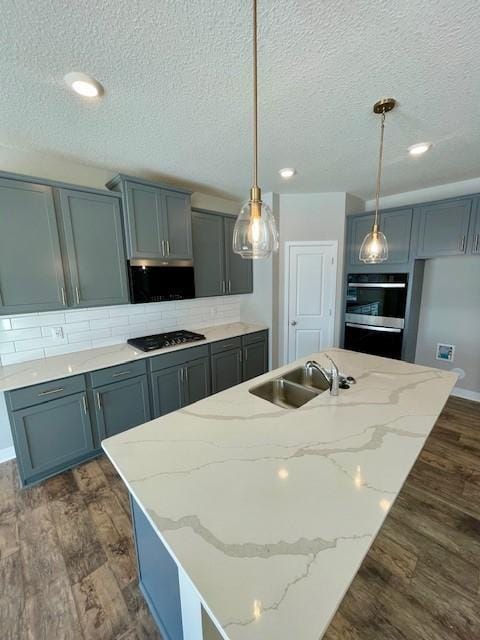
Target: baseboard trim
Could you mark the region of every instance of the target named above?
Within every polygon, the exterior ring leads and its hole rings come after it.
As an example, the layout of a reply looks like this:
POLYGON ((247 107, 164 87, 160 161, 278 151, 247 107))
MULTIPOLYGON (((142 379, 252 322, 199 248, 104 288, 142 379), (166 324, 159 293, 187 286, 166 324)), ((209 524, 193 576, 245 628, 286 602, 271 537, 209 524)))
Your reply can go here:
POLYGON ((10 460, 15 458, 15 450, 13 446, 12 447, 8 447, 3 449, 0 449, 0 463, 10 460))
POLYGON ((480 402, 480 392, 477 392, 457 387, 452 390, 451 395, 462 398, 478 402, 480 402))

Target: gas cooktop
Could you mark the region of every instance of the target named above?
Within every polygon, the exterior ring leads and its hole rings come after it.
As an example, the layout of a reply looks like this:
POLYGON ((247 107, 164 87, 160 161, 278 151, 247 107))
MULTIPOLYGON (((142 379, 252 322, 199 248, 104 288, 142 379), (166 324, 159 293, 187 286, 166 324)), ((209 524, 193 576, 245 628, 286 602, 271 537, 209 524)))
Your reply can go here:
POLYGON ((184 330, 179 330, 165 333, 129 339, 128 338, 127 343, 142 351, 149 351, 200 340, 206 340, 204 335, 184 330))

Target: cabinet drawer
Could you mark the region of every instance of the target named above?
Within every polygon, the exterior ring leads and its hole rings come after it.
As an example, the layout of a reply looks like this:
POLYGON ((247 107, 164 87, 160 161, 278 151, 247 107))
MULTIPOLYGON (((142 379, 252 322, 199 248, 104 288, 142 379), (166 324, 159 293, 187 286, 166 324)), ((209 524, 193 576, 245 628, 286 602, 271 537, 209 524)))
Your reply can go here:
POLYGON ((149 359, 151 372, 183 364, 191 360, 209 356, 208 345, 201 345, 203 346, 185 348, 178 351, 155 356, 149 359))
POLYGON ((82 392, 86 387, 84 375, 80 375, 31 386, 9 392, 6 395, 11 409, 15 410, 42 403, 55 399, 61 398, 72 394, 82 392))
POLYGON ((138 360, 140 361, 129 362, 119 365, 95 371, 89 374, 89 380, 90 384, 93 388, 121 380, 123 380, 138 376, 146 373, 146 360, 138 360))
POLYGON ((241 337, 235 337, 233 338, 227 339, 215 342, 211 344, 211 353, 213 354, 220 353, 232 349, 241 348, 241 337))
POLYGON ((242 338, 243 345, 249 345, 259 341, 262 341, 267 339, 267 332, 266 330, 262 330, 260 331, 244 335, 242 338))

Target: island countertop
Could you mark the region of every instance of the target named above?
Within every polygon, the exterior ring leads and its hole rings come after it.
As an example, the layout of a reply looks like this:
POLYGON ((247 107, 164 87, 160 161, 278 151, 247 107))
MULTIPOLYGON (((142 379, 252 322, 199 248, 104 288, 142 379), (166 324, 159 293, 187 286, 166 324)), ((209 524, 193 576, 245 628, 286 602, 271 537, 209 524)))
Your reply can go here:
MULTIPOLYGON (((104 441, 103 447, 170 554, 190 579, 202 603, 225 638, 233 640, 317 640, 323 635, 423 446, 457 379, 453 373, 338 349, 329 350, 343 373, 354 376, 358 383, 335 398, 324 392, 297 410, 285 410, 249 393, 249 388, 305 362, 306 358, 104 441)), ((325 365, 329 364, 322 353, 310 356, 325 365)))

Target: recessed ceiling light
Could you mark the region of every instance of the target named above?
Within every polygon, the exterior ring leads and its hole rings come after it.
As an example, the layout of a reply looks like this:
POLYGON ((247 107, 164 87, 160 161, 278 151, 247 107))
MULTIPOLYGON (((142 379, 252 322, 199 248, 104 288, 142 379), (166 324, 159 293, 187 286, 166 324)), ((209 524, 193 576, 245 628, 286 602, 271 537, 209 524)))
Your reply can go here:
POLYGON ((280 170, 279 171, 280 176, 284 179, 289 179, 293 177, 296 173, 296 169, 292 168, 284 168, 280 170))
POLYGON ((408 146, 408 151, 410 155, 415 156, 421 155, 431 149, 432 145, 432 143, 426 142, 422 142, 410 146, 409 148, 408 146))
POLYGON ((92 77, 80 72, 70 72, 65 75, 64 79, 67 85, 75 92, 84 97, 94 98, 100 96, 103 92, 103 87, 97 80, 92 77))

